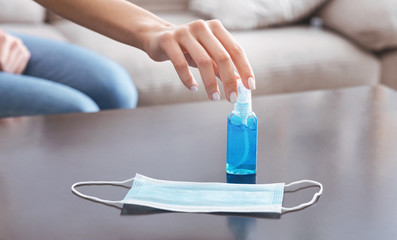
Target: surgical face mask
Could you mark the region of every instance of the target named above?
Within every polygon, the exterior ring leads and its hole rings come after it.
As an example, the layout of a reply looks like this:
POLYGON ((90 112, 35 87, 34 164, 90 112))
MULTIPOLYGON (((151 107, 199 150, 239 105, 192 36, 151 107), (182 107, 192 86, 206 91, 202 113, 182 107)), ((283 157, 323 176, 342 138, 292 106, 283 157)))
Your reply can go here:
POLYGON ((81 197, 99 202, 110 204, 120 203, 137 205, 171 211, 205 213, 218 212, 241 213, 282 213, 302 209, 315 203, 322 193, 323 189, 322 184, 315 181, 308 180, 304 180, 287 184, 282 183, 266 184, 239 184, 186 182, 159 180, 136 174, 136 177, 123 181, 99 181, 79 182, 74 184, 71 188, 72 192, 81 197), (117 201, 106 200, 80 193, 75 187, 82 185, 95 185, 99 184, 122 185, 133 181, 132 187, 123 200, 117 201), (295 207, 287 208, 282 206, 284 191, 290 189, 297 187, 307 187, 307 184, 317 186, 320 188, 318 192, 314 194, 312 200, 295 207))

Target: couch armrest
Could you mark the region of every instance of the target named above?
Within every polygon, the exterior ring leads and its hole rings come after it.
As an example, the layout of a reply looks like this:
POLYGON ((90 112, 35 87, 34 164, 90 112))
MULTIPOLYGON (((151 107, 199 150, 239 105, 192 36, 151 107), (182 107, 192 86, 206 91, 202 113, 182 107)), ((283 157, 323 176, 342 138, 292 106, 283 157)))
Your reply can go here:
POLYGON ((322 9, 319 14, 323 21, 325 26, 330 28, 348 37, 368 50, 379 52, 389 49, 393 49, 397 47, 397 0, 331 0, 322 9))

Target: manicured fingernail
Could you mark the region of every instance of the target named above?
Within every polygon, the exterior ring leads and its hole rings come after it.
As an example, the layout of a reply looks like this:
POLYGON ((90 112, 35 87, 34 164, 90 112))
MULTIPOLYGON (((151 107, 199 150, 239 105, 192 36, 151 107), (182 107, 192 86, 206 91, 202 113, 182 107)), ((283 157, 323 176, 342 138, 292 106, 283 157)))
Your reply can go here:
POLYGON ((212 100, 215 101, 219 101, 220 100, 220 96, 218 92, 214 92, 212 95, 212 100))
POLYGON ((249 77, 248 80, 248 85, 250 89, 251 90, 255 90, 256 88, 255 82, 253 78, 251 77, 249 77))
POLYGON ((234 91, 230 93, 230 97, 228 98, 230 98, 230 102, 232 103, 236 103, 237 101, 237 96, 236 91, 235 93, 234 91))
POLYGON ((193 86, 189 89, 193 92, 197 92, 198 91, 198 87, 197 86, 193 86))

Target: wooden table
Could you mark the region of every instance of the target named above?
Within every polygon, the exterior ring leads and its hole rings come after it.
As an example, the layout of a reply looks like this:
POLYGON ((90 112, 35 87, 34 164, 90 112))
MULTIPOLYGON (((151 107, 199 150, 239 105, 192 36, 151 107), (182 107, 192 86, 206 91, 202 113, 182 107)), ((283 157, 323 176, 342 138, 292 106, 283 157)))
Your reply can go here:
MULTIPOLYGON (((301 211, 285 214, 278 218, 270 218, 208 214, 164 213, 120 215, 120 209, 79 198, 70 191, 70 186, 75 182, 87 180, 124 180, 138 173, 158 179, 207 182, 226 182, 225 164, 226 148, 226 118, 233 106, 226 102, 215 103, 211 102, 101 112, 92 114, 73 114, 0 120, 0 240, 25 239, 151 239, 331 239, 397 239, 397 93, 385 87, 360 87, 330 91, 320 91, 253 98, 253 107, 259 119, 258 140, 258 172, 256 178, 256 183, 289 182, 302 179, 314 179, 324 184, 324 194, 316 204, 301 211)), ((120 187, 101 186, 78 188, 85 193, 116 200, 123 199, 128 189, 120 187)), ((309 188, 298 192, 285 194, 284 206, 291 206, 309 200, 317 189, 309 188)))

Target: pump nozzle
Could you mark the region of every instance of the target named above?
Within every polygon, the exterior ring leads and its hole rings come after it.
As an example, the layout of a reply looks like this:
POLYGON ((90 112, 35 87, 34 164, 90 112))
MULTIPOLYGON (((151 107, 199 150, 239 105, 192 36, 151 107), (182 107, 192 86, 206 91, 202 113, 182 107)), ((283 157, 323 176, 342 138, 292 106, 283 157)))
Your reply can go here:
POLYGON ((244 86, 241 80, 242 79, 238 79, 237 81, 238 93, 237 103, 235 104, 246 104, 251 106, 251 91, 244 86))
POLYGON ((242 119, 242 123, 247 126, 247 119, 249 114, 252 110, 251 99, 251 91, 244 86, 240 78, 237 81, 238 92, 238 96, 237 101, 234 106, 234 110, 239 113, 242 119))

